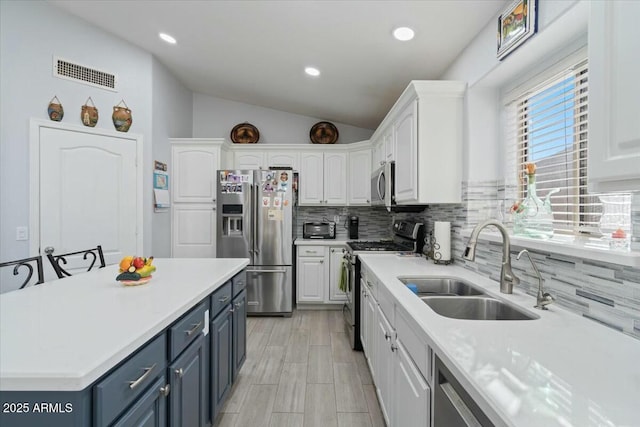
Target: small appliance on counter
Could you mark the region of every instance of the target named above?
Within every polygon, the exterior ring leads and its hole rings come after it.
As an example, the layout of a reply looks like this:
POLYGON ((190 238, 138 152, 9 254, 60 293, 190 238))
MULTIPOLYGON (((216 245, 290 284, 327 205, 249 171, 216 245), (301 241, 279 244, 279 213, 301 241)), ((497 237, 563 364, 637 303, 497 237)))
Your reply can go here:
POLYGON ((305 222, 303 225, 303 239, 336 239, 336 231, 335 222, 305 222))
POLYGON ((348 218, 348 222, 349 238, 352 239, 358 239, 359 237, 358 233, 359 223, 359 217, 354 215, 350 215, 348 218))

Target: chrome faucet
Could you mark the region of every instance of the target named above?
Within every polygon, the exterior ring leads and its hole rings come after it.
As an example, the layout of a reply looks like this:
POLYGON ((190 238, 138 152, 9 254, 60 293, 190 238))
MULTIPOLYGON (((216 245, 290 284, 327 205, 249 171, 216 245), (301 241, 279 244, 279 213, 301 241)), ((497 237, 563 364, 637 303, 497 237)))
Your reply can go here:
POLYGON ((526 254, 530 261, 539 283, 537 297, 537 304, 533 307, 543 310, 547 310, 546 305, 551 304, 555 299, 548 293, 543 291, 543 279, 537 267, 529 253, 525 248, 524 250, 520 251, 516 259, 519 260, 522 255, 526 254))
POLYGON ((499 221, 490 219, 479 224, 473 229, 463 256, 463 258, 470 261, 474 261, 478 236, 484 227, 491 225, 495 226, 501 233, 503 240, 503 247, 502 266, 500 276, 500 293, 512 294, 513 286, 519 284, 520 280, 514 274, 511 267, 510 250, 510 240, 507 231, 499 221))

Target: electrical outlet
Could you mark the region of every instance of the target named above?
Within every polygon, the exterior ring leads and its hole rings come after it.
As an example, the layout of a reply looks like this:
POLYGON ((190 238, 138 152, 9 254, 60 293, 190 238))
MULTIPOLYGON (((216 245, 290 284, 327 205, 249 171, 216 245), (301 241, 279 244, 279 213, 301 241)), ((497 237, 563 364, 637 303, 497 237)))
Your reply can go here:
POLYGON ((20 226, 16 228, 16 240, 19 241, 24 241, 28 240, 28 227, 24 226, 20 226))
POLYGON ((334 215, 333 221, 336 223, 339 223, 340 222, 340 218, 339 215, 334 215))

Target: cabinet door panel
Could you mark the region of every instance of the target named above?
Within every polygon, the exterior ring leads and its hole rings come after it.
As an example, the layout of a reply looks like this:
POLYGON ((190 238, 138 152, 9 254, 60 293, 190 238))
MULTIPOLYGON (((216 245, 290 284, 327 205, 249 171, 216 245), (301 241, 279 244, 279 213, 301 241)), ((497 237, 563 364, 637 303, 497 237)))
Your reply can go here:
POLYGON ((264 169, 266 164, 265 159, 265 152, 234 152, 234 165, 235 169, 240 170, 260 169, 264 169))
POLYGON ((231 388, 232 384, 233 363, 232 356, 232 313, 229 309, 225 309, 212 321, 211 334, 211 397, 212 419, 215 419, 221 408, 231 388))
POLYGON ((324 153, 324 203, 328 205, 347 205, 347 154, 342 152, 337 153, 324 153))
POLYGON ((172 171, 174 178, 174 184, 172 190, 174 202, 209 203, 215 202, 216 192, 215 178, 216 170, 219 169, 219 149, 214 147, 192 146, 174 146, 172 149, 172 171))
POLYGON ((640 59, 638 55, 640 48, 640 27, 637 23, 637 18, 640 14, 640 3, 631 1, 623 2, 590 2, 589 43, 589 135, 588 174, 590 191, 640 191, 640 127, 638 123, 638 99, 640 99, 640 59))
POLYGON ((376 334, 375 338, 376 346, 375 364, 376 368, 376 383, 380 400, 381 409, 387 425, 392 425, 393 415, 393 394, 391 389, 393 385, 393 367, 394 359, 391 345, 394 344, 393 330, 379 306, 378 305, 376 313, 377 322, 376 323, 376 334))
POLYGON ((395 194, 397 203, 417 201, 418 195, 417 154, 417 127, 416 123, 417 111, 417 101, 412 101, 399 115, 393 126, 393 131, 396 148, 396 156, 395 194))
POLYGON ((114 425, 114 427, 163 427, 167 425, 166 418, 166 397, 160 390, 166 383, 163 375, 149 388, 149 390, 138 399, 132 408, 127 411, 114 425))
POLYGON ((326 276, 325 271, 325 257, 299 257, 297 268, 297 300, 300 302, 315 302, 320 303, 324 302, 324 289, 326 286, 325 280, 326 276))
POLYGON ((170 365, 168 374, 170 379, 169 411, 170 423, 171 427, 192 426, 203 426, 207 420, 206 407, 208 399, 208 377, 207 357, 208 353, 206 345, 207 341, 201 333, 198 338, 189 346, 185 352, 170 365))
POLYGON ((242 291, 232 302, 234 311, 233 314, 233 363, 234 365, 233 374, 234 381, 246 358, 246 328, 247 306, 246 291, 242 291))
POLYGON ((273 151, 267 152, 267 167, 290 167, 294 170, 299 170, 300 162, 299 157, 300 159, 299 153, 295 152, 273 151))
POLYGON ((301 153, 301 164, 299 180, 299 201, 300 205, 316 205, 324 203, 324 183, 323 179, 324 167, 324 158, 322 153, 301 153))
POLYGON ((369 205, 371 188, 370 182, 371 178, 371 150, 367 149, 349 153, 349 168, 348 172, 349 180, 349 205, 369 205))
POLYGON ((340 277, 342 273, 342 264, 344 255, 344 251, 343 247, 331 247, 329 250, 329 281, 328 302, 335 302, 346 301, 347 299, 346 293, 339 289, 340 277))
POLYGON ((215 258, 216 254, 216 214, 215 205, 209 204, 204 205, 196 204, 174 204, 172 208, 172 256, 176 258, 215 258))
POLYGON ((401 341, 396 341, 397 349, 395 352, 393 396, 395 396, 395 405, 394 412, 395 420, 392 425, 411 427, 426 427, 430 426, 430 388, 413 363, 409 355, 401 341))

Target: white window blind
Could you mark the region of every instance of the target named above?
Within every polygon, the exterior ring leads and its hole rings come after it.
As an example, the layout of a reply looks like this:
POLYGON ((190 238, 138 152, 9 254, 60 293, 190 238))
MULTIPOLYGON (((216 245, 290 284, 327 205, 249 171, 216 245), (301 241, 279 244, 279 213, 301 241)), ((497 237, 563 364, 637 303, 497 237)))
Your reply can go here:
MULTIPOLYGON (((599 232, 603 207, 599 195, 590 195, 587 190, 588 102, 588 62, 584 60, 518 96, 506 106, 506 119, 507 163, 516 175, 518 201, 527 196, 526 163, 536 163, 536 181, 538 196, 543 199, 553 188, 561 190, 550 197, 554 218, 554 231, 576 234, 599 232)), ((624 195, 620 208, 623 216, 626 207, 624 195)))

